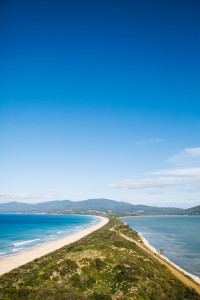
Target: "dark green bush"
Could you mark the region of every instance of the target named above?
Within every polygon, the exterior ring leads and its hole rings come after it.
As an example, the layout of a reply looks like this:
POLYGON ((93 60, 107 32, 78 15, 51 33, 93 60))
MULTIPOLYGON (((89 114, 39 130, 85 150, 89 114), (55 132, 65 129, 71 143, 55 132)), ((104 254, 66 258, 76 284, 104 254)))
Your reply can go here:
POLYGON ((111 296, 109 295, 95 293, 89 298, 92 300, 112 300, 111 296))
POLYGON ((79 251, 83 251, 83 247, 79 247, 77 248, 76 248, 73 250, 78 252, 79 251))
POLYGON ((61 275, 64 276, 67 274, 70 274, 76 271, 78 267, 78 266, 75 261, 69 260, 71 259, 67 259, 63 261, 58 265, 59 269, 61 275))
POLYGON ((29 294, 30 294, 30 292, 29 288, 25 287, 23 287, 18 290, 18 295, 20 299, 22 299, 26 300, 27 299, 29 294))
POLYGON ((102 269, 103 267, 104 269, 105 264, 100 258, 96 258, 96 259, 90 262, 91 267, 96 268, 98 271, 102 269))
POLYGON ((87 280, 85 282, 85 287, 87 288, 91 288, 96 282, 96 281, 93 277, 89 276, 87 280))
POLYGON ((81 283, 81 279, 80 275, 76 273, 75 275, 71 276, 70 281, 71 281, 73 286, 76 287, 82 287, 81 283))
POLYGON ((83 296, 79 294, 73 293, 71 293, 69 294, 57 296, 56 295, 55 300, 83 300, 87 299, 83 296))

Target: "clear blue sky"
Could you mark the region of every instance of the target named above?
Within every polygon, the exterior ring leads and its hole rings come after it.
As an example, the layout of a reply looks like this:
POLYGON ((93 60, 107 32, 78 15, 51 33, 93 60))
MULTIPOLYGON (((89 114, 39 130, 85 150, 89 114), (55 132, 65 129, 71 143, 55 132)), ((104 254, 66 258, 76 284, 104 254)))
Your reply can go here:
POLYGON ((37 202, 59 199, 82 200, 89 198, 108 198, 117 200, 150 205, 188 207, 200 204, 200 34, 200 1, 192 0, 92 1, 76 1, 1 0, 0 5, 0 105, 0 202, 16 201, 29 202, 37 202))

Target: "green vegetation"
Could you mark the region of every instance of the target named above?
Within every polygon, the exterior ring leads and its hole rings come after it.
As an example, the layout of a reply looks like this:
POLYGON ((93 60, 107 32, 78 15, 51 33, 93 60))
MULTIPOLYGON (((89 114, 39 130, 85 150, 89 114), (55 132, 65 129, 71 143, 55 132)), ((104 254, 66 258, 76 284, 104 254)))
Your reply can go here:
POLYGON ((186 209, 184 213, 190 215, 200 215, 200 205, 195 207, 194 207, 187 209, 186 209))
POLYGON ((46 213, 53 214, 51 213, 62 214, 87 214, 92 215, 111 214, 119 216, 132 215, 163 215, 184 214, 184 209, 165 207, 157 207, 142 205, 133 205, 129 203, 116 201, 107 199, 89 199, 84 201, 77 201, 77 202, 66 200, 45 202, 41 203, 33 204, 14 202, 0 204, 0 213, 31 213, 35 214, 40 213, 46 213))
POLYGON ((134 239, 139 239, 137 233, 129 228, 128 225, 117 219, 111 218, 107 225, 78 241, 33 261, 0 277, 0 300, 44 300, 64 300, 68 299, 72 300, 91 299, 135 299, 140 300, 144 299, 148 300, 153 299, 163 300, 174 299, 200 299, 200 297, 195 291, 188 288, 172 275, 168 269, 147 253, 140 249, 135 244, 124 239, 118 234, 120 232, 134 239))

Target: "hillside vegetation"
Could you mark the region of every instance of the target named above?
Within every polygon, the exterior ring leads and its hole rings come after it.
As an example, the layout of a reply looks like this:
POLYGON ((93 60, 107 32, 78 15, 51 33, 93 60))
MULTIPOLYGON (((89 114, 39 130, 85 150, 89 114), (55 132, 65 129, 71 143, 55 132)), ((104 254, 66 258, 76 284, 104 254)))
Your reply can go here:
POLYGON ((200 299, 200 297, 195 291, 188 288, 183 283, 173 276, 167 268, 150 255, 138 247, 132 242, 123 239, 119 233, 121 233, 138 240, 138 234, 121 221, 113 218, 102 228, 74 243, 33 261, 0 277, 0 299, 5 300, 35 300, 44 299, 48 300, 103 299, 135 299, 139 300, 146 299, 164 300, 173 299, 200 299))
POLYGON ((189 215, 200 215, 200 204, 199 206, 193 207, 185 210, 185 213, 189 215))
POLYGON ((76 201, 62 200, 52 201, 34 204, 23 203, 17 202, 11 202, 0 204, 0 213, 45 213, 68 214, 88 214, 95 215, 106 214, 129 215, 142 215, 146 214, 159 215, 166 214, 164 215, 173 214, 183 214, 184 210, 178 208, 164 207, 158 207, 142 205, 133 205, 129 203, 106 199, 89 199, 82 201, 76 201))

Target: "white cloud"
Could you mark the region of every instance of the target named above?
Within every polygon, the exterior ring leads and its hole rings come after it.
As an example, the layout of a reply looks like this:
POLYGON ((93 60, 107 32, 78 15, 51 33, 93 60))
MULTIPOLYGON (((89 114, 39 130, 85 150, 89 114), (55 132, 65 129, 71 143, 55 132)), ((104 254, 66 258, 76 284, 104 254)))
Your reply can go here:
POLYGON ((0 198, 9 199, 28 199, 32 198, 30 194, 24 193, 16 193, 12 194, 10 193, 0 192, 0 198))
POLYGON ((0 192, 0 198, 3 198, 7 196, 8 195, 4 192, 0 192))
POLYGON ((111 184, 107 187, 114 188, 120 188, 135 189, 139 189, 155 187, 159 187, 176 186, 192 184, 195 185, 200 185, 200 177, 158 177, 160 178, 146 179, 136 180, 132 179, 128 180, 123 180, 113 184, 111 184))
POLYGON ((180 169, 176 169, 160 170, 156 171, 148 173, 148 174, 157 175, 191 175, 193 176, 200 175, 200 168, 182 168, 180 169))
POLYGON ((200 162, 200 147, 195 147, 197 148, 187 148, 182 151, 179 153, 171 157, 166 161, 168 162, 178 164, 185 164, 197 162, 200 162))
POLYGON ((162 141, 162 139, 158 138, 150 138, 152 139, 143 140, 136 143, 136 146, 140 146, 146 144, 151 144, 158 143, 162 141))
POLYGON ((14 194, 13 193, 12 198, 25 199, 30 199, 31 197, 31 195, 24 193, 17 193, 19 194, 14 194))
MULTIPOLYGON (((141 190, 147 194, 151 195, 162 194, 174 193, 177 189, 181 189, 181 193, 189 193, 192 188, 194 190, 190 193, 198 193, 200 189, 200 147, 194 148, 187 148, 175 155, 169 158, 167 162, 173 163, 179 165, 175 168, 154 171, 146 174, 155 176, 153 178, 133 179, 122 180, 118 182, 108 185, 109 188, 114 189, 124 189, 141 190)), ((139 144, 146 143, 144 142, 139 144)))

